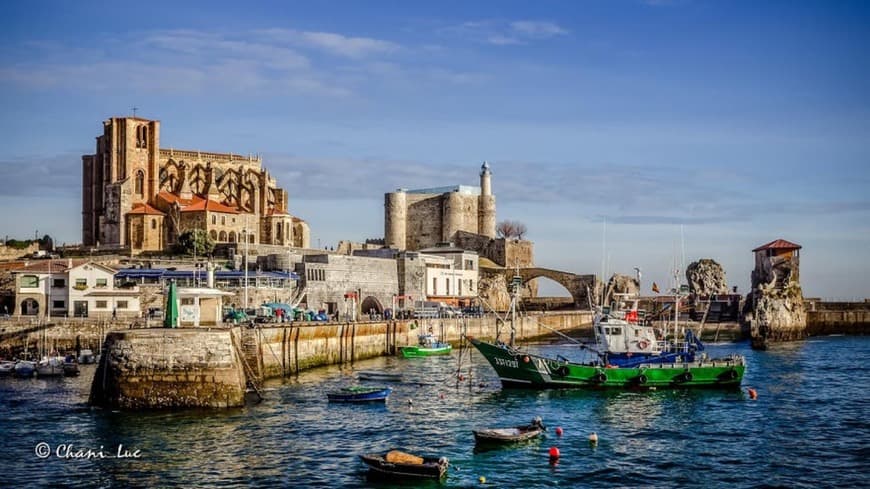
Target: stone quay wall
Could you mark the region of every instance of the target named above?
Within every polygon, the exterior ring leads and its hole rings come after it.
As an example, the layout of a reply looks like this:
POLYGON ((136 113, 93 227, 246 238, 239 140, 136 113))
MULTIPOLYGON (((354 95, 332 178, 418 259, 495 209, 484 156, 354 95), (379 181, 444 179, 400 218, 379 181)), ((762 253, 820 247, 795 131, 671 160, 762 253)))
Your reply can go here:
POLYGON ((224 408, 244 405, 247 380, 238 346, 238 331, 231 329, 177 329, 153 328, 108 333, 103 352, 92 383, 90 402, 98 406, 125 409, 154 409, 188 407, 224 408))
MULTIPOLYGON (((256 377, 263 379, 292 375, 308 368, 333 364, 350 363, 359 360, 398 353, 400 347, 418 344, 417 336, 430 330, 436 335, 443 335, 446 341, 457 343, 463 333, 483 339, 494 339, 496 335, 496 320, 492 315, 480 318, 440 319, 424 319, 316 325, 304 324, 242 330, 244 354, 256 377)), ((554 331, 580 331, 591 336, 591 312, 560 312, 533 314, 518 317, 515 326, 517 339, 526 339, 550 335, 554 331)), ((499 324, 500 340, 507 341, 510 334, 510 327, 508 323, 499 324)))
POLYGON ((807 314, 807 331, 809 335, 814 336, 836 334, 859 335, 865 335, 870 334, 870 310, 853 308, 855 309, 810 311, 807 314))

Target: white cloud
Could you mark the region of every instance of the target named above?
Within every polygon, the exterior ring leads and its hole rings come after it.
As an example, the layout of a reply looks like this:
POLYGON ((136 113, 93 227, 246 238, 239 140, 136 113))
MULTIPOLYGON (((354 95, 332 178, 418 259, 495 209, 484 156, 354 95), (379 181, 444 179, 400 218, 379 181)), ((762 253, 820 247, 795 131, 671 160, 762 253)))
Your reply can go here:
POLYGON ((526 21, 516 21, 510 23, 510 28, 519 34, 531 38, 544 39, 560 35, 564 35, 569 32, 553 22, 539 21, 526 21))
POLYGON ((374 38, 346 36, 338 33, 273 28, 255 31, 255 34, 274 42, 281 42, 328 52, 335 55, 351 58, 362 58, 393 53, 400 50, 400 46, 393 42, 374 38))
POLYGON ((568 30, 553 22, 548 21, 526 20, 507 21, 496 19, 489 19, 485 20, 470 21, 440 29, 440 32, 448 35, 455 36, 481 43, 502 46, 527 44, 531 42, 544 40, 568 34, 568 30))

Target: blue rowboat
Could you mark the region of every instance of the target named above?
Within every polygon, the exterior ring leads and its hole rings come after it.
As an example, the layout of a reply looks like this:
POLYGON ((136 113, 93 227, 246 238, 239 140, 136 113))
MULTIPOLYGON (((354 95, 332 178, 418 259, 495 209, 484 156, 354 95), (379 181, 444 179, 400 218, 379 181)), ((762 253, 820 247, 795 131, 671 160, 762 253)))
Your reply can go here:
POLYGON ((361 387, 350 387, 327 393, 329 402, 385 402, 392 390, 390 387, 361 387))

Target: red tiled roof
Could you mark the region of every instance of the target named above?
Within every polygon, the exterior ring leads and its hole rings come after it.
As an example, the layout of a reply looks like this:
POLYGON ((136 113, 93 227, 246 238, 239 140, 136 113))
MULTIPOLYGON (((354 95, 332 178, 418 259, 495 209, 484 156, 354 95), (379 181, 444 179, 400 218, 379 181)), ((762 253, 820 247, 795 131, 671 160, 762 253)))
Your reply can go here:
POLYGON ((164 190, 158 193, 158 197, 162 198, 165 201, 170 204, 177 202, 181 205, 184 206, 203 200, 201 197, 195 195, 190 199, 184 199, 170 192, 164 190))
POLYGON ((235 214, 239 214, 238 210, 212 200, 200 200, 200 201, 193 203, 182 208, 181 212, 208 211, 235 214))
POLYGON ((132 214, 136 215, 140 214, 149 215, 159 215, 163 217, 164 213, 145 203, 141 203, 133 206, 132 210, 128 214, 132 214))
POLYGON ((768 249, 789 250, 797 250, 803 247, 799 245, 782 239, 777 239, 759 247, 752 250, 754 252, 768 249))

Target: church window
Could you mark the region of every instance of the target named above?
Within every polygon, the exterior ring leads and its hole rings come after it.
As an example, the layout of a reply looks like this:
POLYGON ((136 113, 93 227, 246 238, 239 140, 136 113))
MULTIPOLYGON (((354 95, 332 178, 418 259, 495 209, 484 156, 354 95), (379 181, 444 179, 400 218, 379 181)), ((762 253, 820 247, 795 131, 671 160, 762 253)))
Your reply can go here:
POLYGON ((141 147, 143 148, 147 148, 148 146, 148 130, 147 126, 142 126, 142 138, 141 147))
POLYGON ((151 228, 152 230, 156 229, 157 225, 157 219, 155 218, 156 219, 152 219, 151 224, 151 228))
POLYGON ((216 215, 212 215, 212 224, 215 225, 216 225, 217 221, 217 217, 216 215))
POLYGON ((225 225, 226 223, 226 218, 225 216, 221 216, 221 225, 225 225))
POLYGON ((136 174, 135 180, 134 191, 136 195, 142 197, 144 193, 144 173, 142 170, 138 170, 136 174))

